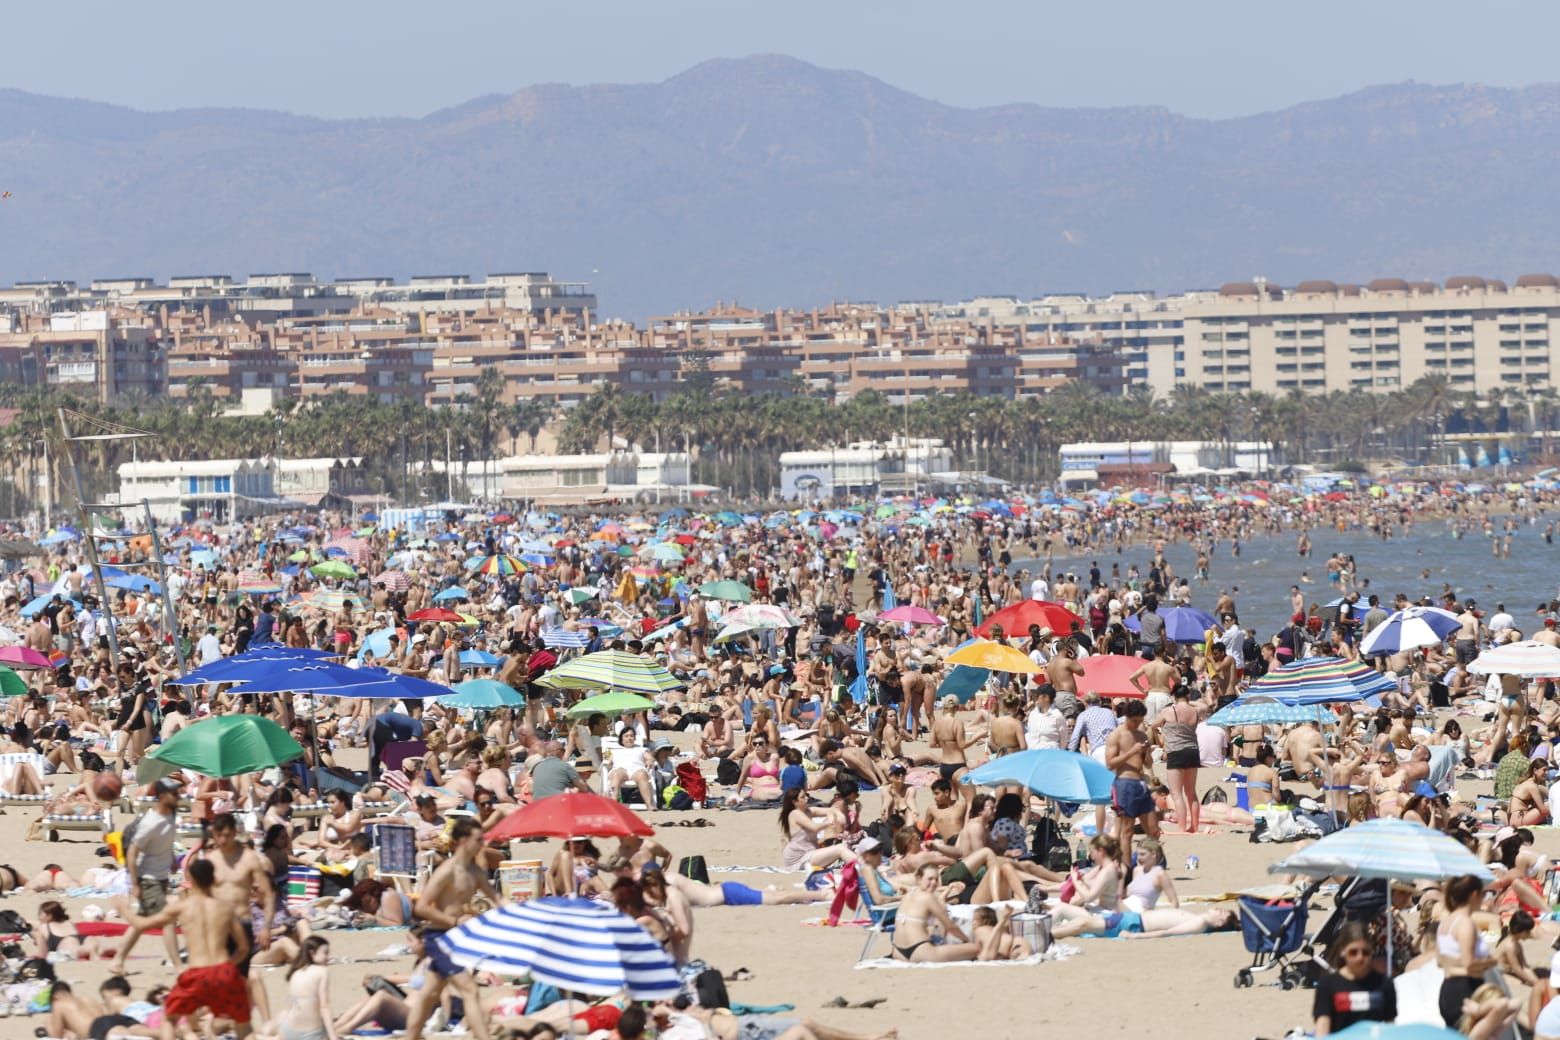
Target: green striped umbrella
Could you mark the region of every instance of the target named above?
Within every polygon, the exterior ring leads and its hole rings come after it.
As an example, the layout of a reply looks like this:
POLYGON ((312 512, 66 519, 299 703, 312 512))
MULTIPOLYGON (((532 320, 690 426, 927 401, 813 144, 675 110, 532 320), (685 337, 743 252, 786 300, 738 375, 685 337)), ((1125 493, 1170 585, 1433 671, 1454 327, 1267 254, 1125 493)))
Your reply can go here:
POLYGON ((651 694, 669 691, 683 685, 666 668, 654 661, 620 651, 602 651, 577 658, 552 670, 540 681, 545 685, 558 689, 609 689, 651 694))
POLYGON ((585 698, 576 704, 567 711, 567 717, 576 719, 584 718, 597 713, 613 716, 639 711, 646 711, 656 707, 652 701, 631 693, 612 691, 585 698))

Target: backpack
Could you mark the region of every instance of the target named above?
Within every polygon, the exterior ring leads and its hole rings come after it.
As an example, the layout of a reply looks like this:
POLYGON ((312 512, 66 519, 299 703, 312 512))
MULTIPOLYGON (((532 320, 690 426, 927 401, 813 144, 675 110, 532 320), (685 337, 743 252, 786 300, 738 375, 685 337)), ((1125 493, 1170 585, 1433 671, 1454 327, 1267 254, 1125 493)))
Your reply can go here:
POLYGON ((1035 861, 1050 870, 1060 873, 1066 873, 1072 865, 1071 854, 1058 822, 1050 816, 1042 816, 1037 820, 1031 847, 1032 856, 1035 861))
POLYGON ((728 785, 735 784, 741 775, 741 768, 739 763, 730 757, 718 760, 716 772, 716 782, 722 785, 728 785))
POLYGON ((692 981, 693 994, 697 1005, 702 1008, 730 1008, 730 1002, 724 979, 720 971, 714 968, 709 968, 697 974, 692 981))
POLYGON ((681 858, 677 865, 677 874, 705 884, 709 884, 709 875, 705 857, 698 855, 681 858))

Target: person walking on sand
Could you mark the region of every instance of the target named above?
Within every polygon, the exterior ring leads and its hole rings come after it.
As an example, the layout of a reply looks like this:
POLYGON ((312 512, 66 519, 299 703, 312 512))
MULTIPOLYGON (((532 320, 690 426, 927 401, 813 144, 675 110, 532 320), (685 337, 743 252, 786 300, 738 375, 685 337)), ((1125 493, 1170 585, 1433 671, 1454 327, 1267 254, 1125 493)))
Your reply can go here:
POLYGON ((485 845, 480 827, 471 819, 460 819, 451 827, 450 838, 452 856, 433 871, 415 906, 414 916, 428 925, 424 937, 430 972, 423 986, 412 995, 408 1012, 405 1040, 421 1040, 424 1028, 446 985, 450 985, 462 999, 467 1012, 466 1026, 478 1040, 490 1040, 490 1030, 486 1015, 482 1012, 474 977, 452 961, 443 942, 444 934, 471 916, 467 909, 473 895, 479 891, 495 906, 503 902, 476 861, 485 845))
POLYGON ((245 983, 237 964, 249 955, 249 939, 232 907, 212 894, 215 870, 210 860, 195 860, 185 871, 191 887, 187 895, 171 902, 159 912, 149 917, 138 916, 125 903, 121 911, 132 926, 143 931, 159 927, 172 932, 174 924, 185 934, 188 951, 188 964, 163 1002, 162 1040, 174 1040, 176 1027, 204 1008, 216 1019, 233 1021, 238 1040, 250 1035, 250 1006, 245 983))
POLYGON ((1123 708, 1122 724, 1112 731, 1106 742, 1106 766, 1117 774, 1112 793, 1112 799, 1118 818, 1117 837, 1124 847, 1129 846, 1136 826, 1140 822, 1148 837, 1158 839, 1159 833, 1156 808, 1144 777, 1149 753, 1149 744, 1143 725, 1146 709, 1141 701, 1129 701, 1123 708))
MULTIPOLYGON (((148 917, 157 915, 167 906, 174 861, 175 824, 182 785, 170 778, 162 778, 151 787, 155 803, 126 830, 124 846, 125 866, 129 878, 130 894, 137 913, 148 917)), ((143 931, 131 921, 132 926, 126 935, 113 966, 114 974, 123 974, 128 957, 143 931)), ((169 966, 179 965, 177 937, 174 929, 164 929, 163 938, 169 966)))

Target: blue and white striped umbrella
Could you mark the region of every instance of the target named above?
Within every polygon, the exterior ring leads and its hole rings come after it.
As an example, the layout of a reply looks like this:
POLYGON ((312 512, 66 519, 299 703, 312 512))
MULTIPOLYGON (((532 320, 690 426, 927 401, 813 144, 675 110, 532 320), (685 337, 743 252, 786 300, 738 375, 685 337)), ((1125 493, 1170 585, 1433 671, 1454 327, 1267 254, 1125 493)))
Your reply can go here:
POLYGON ((1368 656, 1395 653, 1405 650, 1438 645, 1462 627, 1455 614, 1440 608, 1413 606, 1394 613, 1367 635, 1361 644, 1361 652, 1368 656))
POLYGON ((583 648, 589 645, 592 633, 583 629, 571 630, 560 628, 545 629, 541 633, 541 637, 546 647, 555 649, 560 648, 583 648))
POLYGON ((551 897, 498 906, 434 939, 455 963, 467 968, 532 979, 575 992, 604 995, 624 990, 635 1000, 669 999, 682 989, 674 960, 644 928, 627 916, 598 902, 573 898, 551 897))
POLYGON ((1490 869, 1473 854, 1450 836, 1418 823, 1397 818, 1383 818, 1363 821, 1327 836, 1269 867, 1270 874, 1300 874, 1313 877, 1337 876, 1403 880, 1440 880, 1463 875, 1473 875, 1488 883, 1494 879, 1490 869))
POLYGON ((1236 700, 1218 711, 1207 719, 1207 725, 1228 728, 1249 725, 1285 725, 1308 722, 1333 725, 1340 721, 1336 715, 1319 706, 1291 705, 1266 697, 1255 697, 1236 700))

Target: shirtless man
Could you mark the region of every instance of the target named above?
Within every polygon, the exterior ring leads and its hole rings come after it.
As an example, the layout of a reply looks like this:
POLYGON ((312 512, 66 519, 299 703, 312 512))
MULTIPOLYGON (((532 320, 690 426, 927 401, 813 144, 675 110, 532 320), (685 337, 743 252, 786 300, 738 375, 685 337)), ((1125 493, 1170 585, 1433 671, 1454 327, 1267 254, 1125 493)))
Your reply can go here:
POLYGON ((1546 619, 1540 629, 1531 636, 1534 641, 1557 647, 1560 647, 1560 632, 1554 619, 1546 619))
POLYGON ((147 918, 136 915, 125 902, 120 911, 127 921, 143 931, 177 925, 184 934, 187 946, 187 965, 164 1001, 163 1040, 174 1040, 175 1026, 202 1009, 209 1010, 214 1018, 232 1020, 239 1040, 250 1035, 250 1008, 245 985, 237 964, 250 956, 249 940, 230 904, 213 896, 215 869, 211 859, 194 860, 186 869, 190 887, 187 895, 174 901, 161 911, 147 918))
POLYGON ((945 841, 952 841, 960 834, 969 805, 948 779, 937 779, 930 786, 934 804, 922 815, 919 827, 922 834, 932 831, 945 841))
POLYGON ((1155 656, 1129 676, 1129 682, 1146 697, 1155 694, 1161 694, 1163 703, 1156 706, 1161 710, 1172 700, 1170 694, 1180 680, 1180 673, 1170 661, 1172 650, 1168 644, 1160 646, 1155 656))
POLYGON ((1324 770, 1328 764, 1322 736, 1314 723, 1307 722, 1296 726, 1285 735, 1282 742, 1283 756, 1290 764, 1297 780, 1308 779, 1320 790, 1325 786, 1324 770))
POLYGON ((250 960, 257 951, 269 949, 271 942, 271 927, 276 911, 276 896, 268 864, 255 850, 238 844, 236 833, 236 820, 232 814, 222 813, 213 817, 209 825, 210 843, 202 854, 214 867, 213 896, 230 906, 244 933, 249 952, 237 962, 238 971, 247 981, 251 1005, 257 1010, 262 1023, 270 1018, 266 991, 259 976, 250 977, 250 960), (261 913, 258 931, 254 926, 253 908, 258 905, 261 913))
POLYGON ((692 653, 699 659, 703 658, 710 625, 707 608, 703 599, 697 592, 690 596, 688 608, 688 632, 692 653))
POLYGON ((904 706, 906 729, 913 735, 918 732, 917 719, 930 728, 934 712, 936 688, 935 676, 936 663, 908 664, 903 672, 901 681, 904 694, 904 706))
POLYGON ((95 1021, 103 1015, 103 1009, 90 999, 76 996, 68 983, 63 980, 53 982, 47 1030, 47 1035, 51 1037, 85 1040, 92 1036, 92 1027, 95 1021))
POLYGON ((1457 618, 1460 627, 1454 638, 1457 663, 1465 665, 1472 662, 1477 654, 1478 641, 1481 624, 1479 617, 1475 610, 1475 601, 1467 600, 1457 618))
POLYGON ((1240 674, 1226 648, 1222 643, 1215 642, 1205 663, 1210 698, 1215 704, 1226 698, 1233 699, 1238 695, 1238 683, 1240 674))
POLYGON ((1113 787, 1112 800, 1119 818, 1117 836, 1123 847, 1128 847, 1137 823, 1141 822, 1145 833, 1153 839, 1159 836, 1157 813, 1145 777, 1150 747, 1144 728, 1146 709, 1141 701, 1128 701, 1123 710, 1122 723, 1111 732, 1106 742, 1105 765, 1117 775, 1113 787))
POLYGON ((1070 638, 1059 643, 1058 652, 1046 662, 1045 669, 1046 678, 1059 693, 1077 693, 1077 677, 1084 674, 1084 669, 1077 659, 1077 646, 1070 638))
MULTIPOLYGON (((427 924, 425 946, 429 960, 429 974, 423 987, 413 993, 407 1015, 406 1040, 420 1040, 424 1027, 446 984, 452 986, 468 1008, 475 1009, 481 1007, 474 977, 451 960, 443 942, 443 934, 472 916, 467 909, 473 895, 479 891, 495 906, 503 901, 476 862, 485 845, 480 827, 472 819, 460 819, 452 826, 450 836, 452 856, 433 871, 415 907, 413 916, 427 924)), ((469 1027, 478 1040, 490 1040, 490 1030, 486 1015, 480 1012, 467 1016, 469 1027)))

